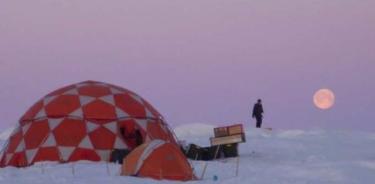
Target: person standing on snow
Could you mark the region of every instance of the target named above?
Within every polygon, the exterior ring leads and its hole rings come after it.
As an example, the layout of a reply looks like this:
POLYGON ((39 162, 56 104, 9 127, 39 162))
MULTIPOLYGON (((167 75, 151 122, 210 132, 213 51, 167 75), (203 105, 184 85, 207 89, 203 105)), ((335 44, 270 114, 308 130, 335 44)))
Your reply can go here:
POLYGON ((263 116, 263 112, 264 113, 262 104, 261 99, 258 99, 257 103, 254 105, 252 115, 253 118, 256 118, 256 126, 257 128, 261 128, 263 116))

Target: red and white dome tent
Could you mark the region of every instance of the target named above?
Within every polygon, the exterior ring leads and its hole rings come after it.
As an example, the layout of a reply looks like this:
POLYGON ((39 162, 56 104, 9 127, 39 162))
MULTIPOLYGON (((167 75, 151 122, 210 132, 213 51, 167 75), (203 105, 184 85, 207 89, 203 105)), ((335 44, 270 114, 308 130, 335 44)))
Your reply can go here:
POLYGON ((155 139, 160 139, 168 142, 177 143, 174 134, 163 120, 161 115, 146 101, 138 95, 126 89, 113 85, 105 83, 93 81, 87 81, 61 88, 47 95, 33 105, 21 118, 17 127, 9 138, 7 143, 2 152, 0 163, 0 167, 11 166, 22 167, 31 165, 36 162, 41 161, 51 161, 68 162, 81 160, 102 161, 108 161, 112 150, 115 149, 134 149, 136 146, 135 140, 124 138, 120 132, 120 129, 130 132, 136 129, 140 130, 144 142, 148 142, 155 139))

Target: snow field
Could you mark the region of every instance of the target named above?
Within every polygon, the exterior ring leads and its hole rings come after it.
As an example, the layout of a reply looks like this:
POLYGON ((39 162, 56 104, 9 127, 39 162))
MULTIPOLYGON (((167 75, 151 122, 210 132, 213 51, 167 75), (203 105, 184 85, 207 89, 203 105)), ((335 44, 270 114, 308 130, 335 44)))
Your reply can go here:
MULTIPOLYGON (((105 183, 118 184, 167 183, 196 183, 200 184, 213 183, 222 183, 229 184, 234 183, 275 184, 369 184, 375 183, 375 134, 360 132, 314 130, 310 131, 294 130, 272 130, 256 129, 246 127, 247 142, 239 145, 240 157, 239 174, 236 178, 236 158, 232 158, 206 162, 202 161, 191 161, 197 176, 201 176, 205 164, 208 164, 203 180, 185 182, 167 181, 157 181, 151 179, 119 176, 120 165, 102 162, 94 162, 82 161, 74 163, 60 164, 47 162, 39 163, 27 168, 18 169, 11 167, 0 169, 0 184, 6 183, 15 184, 62 184, 66 183, 81 184, 101 184, 105 183), (217 177, 217 182, 212 178, 217 177)), ((175 128, 175 131, 180 140, 184 140, 188 143, 192 142, 202 146, 208 146, 213 126, 201 124, 193 124, 175 128)))

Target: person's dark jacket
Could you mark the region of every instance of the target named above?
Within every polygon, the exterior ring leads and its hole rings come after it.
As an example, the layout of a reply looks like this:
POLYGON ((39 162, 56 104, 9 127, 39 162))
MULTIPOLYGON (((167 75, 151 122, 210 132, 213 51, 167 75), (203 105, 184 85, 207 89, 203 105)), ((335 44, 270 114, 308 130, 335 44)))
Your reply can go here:
POLYGON ((254 106, 252 115, 253 119, 254 117, 258 118, 262 118, 263 108, 261 103, 256 103, 254 106))

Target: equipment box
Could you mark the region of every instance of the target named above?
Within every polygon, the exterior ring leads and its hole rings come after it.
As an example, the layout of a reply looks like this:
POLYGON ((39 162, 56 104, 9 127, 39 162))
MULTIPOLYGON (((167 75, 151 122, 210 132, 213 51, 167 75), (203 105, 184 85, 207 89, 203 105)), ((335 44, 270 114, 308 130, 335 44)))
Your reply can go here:
POLYGON ((228 126, 228 135, 235 135, 244 133, 243 130, 242 124, 238 124, 236 125, 228 126))
POLYGON ((220 127, 214 128, 214 137, 218 138, 219 137, 224 137, 233 135, 242 134, 244 133, 242 124, 236 124, 236 125, 220 127))
POLYGON ((215 137, 211 137, 210 139, 211 145, 221 145, 239 143, 246 142, 242 124, 236 124, 234 125, 214 128, 214 133, 215 137))
POLYGON ((239 143, 246 142, 245 137, 245 135, 243 134, 235 134, 237 135, 233 135, 224 137, 211 137, 210 139, 211 145, 223 145, 228 144, 239 143))
POLYGON ((222 145, 222 150, 224 154, 225 159, 226 158, 231 157, 235 157, 239 156, 238 153, 238 144, 236 143, 232 144, 227 144, 223 146, 222 145))
POLYGON ((228 136, 228 128, 226 127, 216 127, 218 128, 214 128, 214 136, 217 137, 223 137, 228 136))

